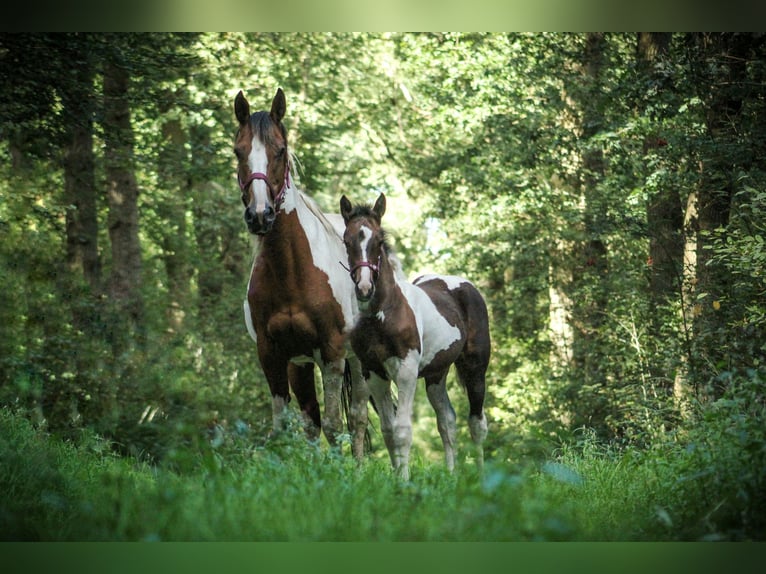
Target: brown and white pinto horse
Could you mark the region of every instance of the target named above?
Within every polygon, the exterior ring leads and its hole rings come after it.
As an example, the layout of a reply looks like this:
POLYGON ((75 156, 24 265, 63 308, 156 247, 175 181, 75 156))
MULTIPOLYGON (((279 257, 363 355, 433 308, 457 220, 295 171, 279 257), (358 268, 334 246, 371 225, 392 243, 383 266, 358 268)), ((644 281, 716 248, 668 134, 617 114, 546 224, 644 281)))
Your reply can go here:
POLYGON ((450 471, 454 468, 456 452, 456 416, 446 391, 446 378, 451 365, 455 364, 459 380, 467 393, 470 407, 469 430, 476 447, 477 465, 483 465, 483 442, 487 434, 487 424, 483 409, 486 370, 490 359, 490 340, 487 307, 478 290, 467 280, 459 277, 435 275, 421 276, 411 284, 397 275, 391 263, 381 219, 385 211, 385 196, 381 194, 373 207, 355 206, 343 195, 339 205, 346 225, 344 237, 349 267, 359 305, 360 315, 350 335, 352 348, 362 363, 362 369, 380 417, 382 432, 393 466, 405 480, 409 478, 409 456, 412 439, 412 411, 417 378, 425 378, 428 399, 436 412, 438 429, 444 446, 446 464, 450 471), (390 380, 398 386, 398 404, 395 409, 391 396, 390 380))
POLYGON ((314 201, 296 188, 292 177, 286 130, 282 122, 286 108, 285 94, 279 88, 268 111, 250 112, 249 104, 241 91, 236 95, 234 107, 239 126, 235 142, 238 179, 245 208, 244 219, 255 242, 255 253, 244 308, 247 330, 257 344, 258 356, 272 395, 273 430, 278 433, 284 426, 284 412, 292 391, 298 401, 310 437, 318 437, 320 427, 331 445, 341 431, 341 394, 346 362, 349 366, 353 383, 349 421, 353 431, 352 448, 355 456, 362 457, 367 419, 367 401, 369 396, 358 359, 347 354, 347 334, 358 311, 353 285, 337 262, 346 255, 342 241, 343 223, 338 215, 333 215, 334 223, 318 207, 314 201), (324 394, 324 417, 320 416, 314 377, 314 362, 321 369, 324 394))

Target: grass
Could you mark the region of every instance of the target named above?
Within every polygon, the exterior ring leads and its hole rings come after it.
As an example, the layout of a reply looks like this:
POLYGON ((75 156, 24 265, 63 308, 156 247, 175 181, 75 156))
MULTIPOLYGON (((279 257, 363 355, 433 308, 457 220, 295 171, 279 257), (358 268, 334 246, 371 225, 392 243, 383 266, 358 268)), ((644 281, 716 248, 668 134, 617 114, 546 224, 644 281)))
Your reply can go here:
POLYGON ((723 459, 718 444, 689 446, 672 443, 648 450, 615 450, 586 435, 577 445, 565 445, 550 459, 518 463, 489 460, 482 475, 468 462, 449 475, 441 464, 414 458, 411 483, 402 483, 390 473, 386 459, 371 458, 358 465, 350 457, 308 442, 296 432, 256 447, 245 436, 232 436, 216 449, 206 443, 178 452, 176 463, 157 466, 115 455, 107 442, 86 433, 76 445, 54 438, 8 410, 0 410, 0 538, 4 540, 121 541, 422 541, 643 540, 763 539, 763 518, 757 510, 762 502, 760 468, 749 482, 732 484, 743 476, 743 469, 729 469, 724 477, 718 465, 738 460, 751 465, 731 443, 723 459))

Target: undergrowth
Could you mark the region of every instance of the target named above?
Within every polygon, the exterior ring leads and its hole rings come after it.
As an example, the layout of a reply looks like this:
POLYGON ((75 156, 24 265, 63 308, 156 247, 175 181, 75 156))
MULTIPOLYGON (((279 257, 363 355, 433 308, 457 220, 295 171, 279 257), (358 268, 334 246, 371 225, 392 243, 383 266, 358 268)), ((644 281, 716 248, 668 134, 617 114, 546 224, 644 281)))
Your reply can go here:
POLYGON ((594 434, 584 430, 577 440, 564 444, 545 460, 488 460, 482 474, 466 461, 451 475, 439 464, 414 457, 409 484, 394 478, 384 457, 372 457, 359 464, 349 457, 292 431, 260 445, 245 433, 201 443, 178 454, 183 464, 153 464, 117 454, 107 441, 87 432, 75 442, 55 438, 7 409, 0 411, 0 536, 4 540, 76 540, 367 541, 650 540, 732 540, 764 538, 766 434, 763 424, 763 382, 755 375, 740 379, 737 397, 726 397, 701 410, 693 427, 649 448, 618 448, 598 442, 594 434))

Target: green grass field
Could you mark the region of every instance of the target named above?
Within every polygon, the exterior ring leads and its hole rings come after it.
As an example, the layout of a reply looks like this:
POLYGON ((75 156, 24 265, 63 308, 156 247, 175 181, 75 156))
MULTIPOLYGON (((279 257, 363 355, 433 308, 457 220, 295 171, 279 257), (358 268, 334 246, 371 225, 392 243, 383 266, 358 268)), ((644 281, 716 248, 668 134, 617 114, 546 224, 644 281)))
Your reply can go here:
POLYGON ((450 475, 440 463, 414 458, 410 483, 396 480, 384 458, 372 458, 358 465, 351 457, 307 441, 297 432, 255 447, 248 438, 228 437, 215 448, 205 441, 177 452, 173 464, 152 465, 114 454, 110 444, 94 435, 83 435, 76 445, 48 435, 21 417, 2 409, 0 418, 0 536, 5 540, 78 541, 551 541, 721 540, 764 539, 763 440, 754 440, 747 420, 699 436, 646 449, 612 449, 587 436, 576 445, 564 445, 547 459, 516 462, 488 460, 482 475, 467 461, 450 475))

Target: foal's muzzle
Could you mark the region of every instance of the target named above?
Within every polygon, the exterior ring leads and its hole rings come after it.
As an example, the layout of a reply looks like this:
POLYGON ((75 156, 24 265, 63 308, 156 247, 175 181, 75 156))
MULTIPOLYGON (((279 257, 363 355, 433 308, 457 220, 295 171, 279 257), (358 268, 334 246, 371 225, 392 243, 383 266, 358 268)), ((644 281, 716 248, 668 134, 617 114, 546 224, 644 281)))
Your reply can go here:
POLYGON ((361 303, 369 302, 375 294, 375 285, 380 272, 380 264, 381 258, 379 257, 376 265, 365 260, 349 268, 341 263, 345 269, 349 272, 351 278, 355 286, 355 293, 357 300, 361 303), (361 271, 365 269, 369 271, 368 277, 363 277, 361 271))

